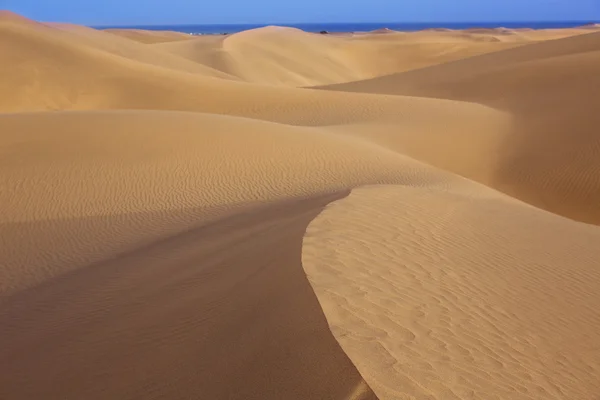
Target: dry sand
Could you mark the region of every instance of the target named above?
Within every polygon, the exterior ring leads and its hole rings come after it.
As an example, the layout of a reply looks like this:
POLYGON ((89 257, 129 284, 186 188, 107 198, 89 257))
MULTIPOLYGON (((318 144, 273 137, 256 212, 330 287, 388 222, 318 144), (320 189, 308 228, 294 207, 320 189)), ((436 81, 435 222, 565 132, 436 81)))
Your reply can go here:
POLYGON ((193 36, 179 32, 167 31, 155 31, 131 29, 106 29, 105 32, 109 32, 119 36, 122 36, 146 44, 152 44, 159 43, 176 41, 192 39, 195 36, 193 36))
POLYGON ((358 35, 317 35, 287 28, 271 27, 225 36, 190 37, 172 32, 100 31, 74 25, 37 23, 11 13, 0 13, 0 378, 0 400, 57 399, 438 399, 596 399, 600 390, 600 153, 598 105, 600 35, 590 28, 540 31, 482 30, 366 33, 358 35))
MULTIPOLYGON (((472 153, 484 164, 495 163, 496 173, 482 181, 478 176, 478 169, 455 171, 545 209, 585 222, 600 224, 600 165, 597 161, 600 138, 597 133, 600 117, 598 112, 597 93, 600 83, 600 76, 597 72, 600 59, 600 33, 588 33, 470 58, 443 65, 346 84, 328 87, 341 91, 407 95, 460 100, 483 104, 511 113, 513 121, 512 133, 496 146, 482 146, 474 142, 470 143, 472 153)), ((437 166, 440 161, 428 154, 427 161, 437 166)))

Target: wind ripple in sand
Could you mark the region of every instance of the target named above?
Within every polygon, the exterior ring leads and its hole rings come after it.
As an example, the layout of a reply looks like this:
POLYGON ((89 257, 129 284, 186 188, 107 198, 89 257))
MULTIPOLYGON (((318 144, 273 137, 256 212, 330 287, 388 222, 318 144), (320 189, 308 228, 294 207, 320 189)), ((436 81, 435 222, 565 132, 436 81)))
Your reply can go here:
MULTIPOLYGON (((372 400, 376 399, 331 335, 314 294, 305 278, 300 261, 301 239, 307 224, 323 206, 340 195, 288 202, 223 218, 217 223, 198 227, 51 279, 32 289, 19 292, 0 303, 0 366, 0 398, 5 399, 166 399, 210 398, 215 399, 331 399, 372 400)), ((155 215, 147 214, 143 218, 154 219, 155 215)))
POLYGON ((414 398, 419 399, 593 399, 600 390, 600 343, 600 301, 596 293, 600 283, 600 271, 597 267, 600 232, 597 227, 574 222, 498 197, 494 199, 477 199, 465 194, 398 186, 382 186, 354 190, 349 197, 331 205, 310 224, 304 239, 303 265, 323 307, 333 332, 369 384, 382 399, 414 398))

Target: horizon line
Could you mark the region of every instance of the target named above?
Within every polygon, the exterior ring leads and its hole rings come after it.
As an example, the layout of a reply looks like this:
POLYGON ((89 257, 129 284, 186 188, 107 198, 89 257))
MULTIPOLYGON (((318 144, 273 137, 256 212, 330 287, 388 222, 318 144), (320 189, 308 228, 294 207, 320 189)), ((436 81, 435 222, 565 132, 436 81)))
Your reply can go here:
POLYGON ((275 26, 288 25, 317 25, 322 24, 335 25, 354 24, 358 25, 365 24, 469 24, 474 23, 478 24, 507 23, 576 23, 589 24, 600 23, 600 20, 492 20, 484 21, 480 20, 478 21, 401 21, 381 21, 353 22, 349 21, 345 22, 268 22, 246 23, 179 23, 125 24, 114 25, 102 24, 82 24, 91 27, 153 27, 176 26, 229 26, 252 25, 271 25, 275 26))

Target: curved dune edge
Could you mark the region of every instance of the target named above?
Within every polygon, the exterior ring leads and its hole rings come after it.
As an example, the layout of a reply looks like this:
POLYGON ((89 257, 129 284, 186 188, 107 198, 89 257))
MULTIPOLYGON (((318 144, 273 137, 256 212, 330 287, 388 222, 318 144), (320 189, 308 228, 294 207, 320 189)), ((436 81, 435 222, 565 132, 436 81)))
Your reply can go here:
POLYGON ((20 113, 0 116, 3 160, 1 202, 7 206, 0 215, 2 248, 0 320, 2 324, 0 359, 11 361, 2 364, 1 394, 7 398, 55 397, 188 398, 200 395, 216 398, 291 398, 372 399, 376 398, 334 339, 301 267, 302 236, 308 223, 341 191, 364 184, 390 182, 414 185, 444 185, 444 175, 384 148, 323 131, 223 116, 170 112, 119 111, 109 112, 20 113), (198 175, 198 171, 215 171, 211 174, 198 175))
POLYGON ((485 399, 489 398, 532 399, 594 398, 600 388, 596 377, 600 374, 599 349, 600 300, 597 295, 600 273, 597 266, 600 231, 597 227, 576 222, 508 200, 500 195, 477 199, 463 190, 435 190, 406 186, 374 186, 354 189, 350 196, 329 205, 309 226, 304 237, 303 264, 334 334, 361 374, 381 399, 416 398, 485 399))
MULTIPOLYGON (((330 196, 285 204, 223 219, 217 224, 192 229, 101 262, 86 266, 43 283, 31 290, 21 291, 1 303, 0 314, 2 347, 0 357, 4 361, 0 370, 0 395, 12 399, 77 397, 92 399, 121 398, 156 398, 185 399, 201 397, 243 399, 320 398, 366 400, 376 398, 332 336, 315 296, 305 277, 300 261, 301 241, 306 225, 326 203, 338 197, 330 196)), ((51 228, 56 232, 77 224, 93 228, 93 220, 53 221, 51 228)), ((190 212, 171 212, 170 219, 188 219, 190 212)), ((161 220, 153 213, 136 216, 145 220, 161 220)), ((109 216, 104 222, 119 224, 119 220, 109 216)))
POLYGON ((78 397, 87 399, 124 398, 172 398, 299 399, 314 398, 367 400, 376 398, 334 338, 301 266, 302 237, 307 225, 327 203, 346 193, 331 194, 378 171, 367 164, 379 160, 377 153, 364 159, 363 168, 335 174, 343 182, 332 186, 328 170, 336 171, 354 153, 360 157, 359 147, 351 142, 343 146, 351 152, 339 151, 338 142, 306 132, 306 140, 273 124, 255 122, 255 135, 244 142, 238 128, 252 128, 252 121, 181 113, 145 113, 143 120, 137 112, 0 115, 3 137, 1 150, 6 164, 2 171, 2 204, 10 205, 1 215, 1 257, 0 338, 0 397, 13 399, 78 397), (289 166, 281 177, 269 176, 271 162, 282 163, 286 158, 289 166), (216 170, 215 181, 198 180, 198 170, 216 170), (322 172, 303 172, 307 162, 323 162, 322 172), (275 144, 259 157, 256 139, 275 144), (239 158, 231 163, 219 152, 237 149, 239 158), (83 124, 89 128, 85 136, 80 135, 83 124), (319 142, 321 154, 313 152, 319 142))

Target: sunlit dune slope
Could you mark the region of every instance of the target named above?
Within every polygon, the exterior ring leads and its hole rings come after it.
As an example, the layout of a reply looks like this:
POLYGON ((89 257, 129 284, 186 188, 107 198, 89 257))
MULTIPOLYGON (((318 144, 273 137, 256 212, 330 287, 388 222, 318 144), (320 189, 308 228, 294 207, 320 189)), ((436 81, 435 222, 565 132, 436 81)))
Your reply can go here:
POLYGON ((241 83, 195 74, 180 72, 114 56, 92 48, 85 48, 68 43, 47 41, 43 36, 30 35, 16 29, 2 35, 5 53, 15 62, 0 65, 2 76, 12 76, 0 81, 5 95, 0 97, 0 110, 8 112, 67 109, 155 109, 194 111, 242 116, 298 125, 335 125, 360 122, 377 124, 396 123, 431 131, 441 124, 464 126, 483 123, 491 131, 499 130, 496 122, 504 118, 500 114, 488 108, 473 104, 425 99, 390 97, 358 94, 354 95, 241 83))
POLYGON ((329 206, 309 225, 304 239, 303 264, 335 335, 362 375, 381 399, 391 399, 595 399, 600 390, 600 329, 599 268, 600 230, 595 226, 579 223, 524 205, 506 197, 452 184, 447 191, 403 186, 379 186, 357 189, 348 197, 329 206))
POLYGON ((309 86, 317 84, 351 81, 361 79, 371 75, 351 58, 347 51, 348 43, 344 38, 316 35, 291 28, 273 27, 267 27, 238 33, 208 42, 205 37, 183 42, 162 44, 158 47, 236 76, 244 80, 253 82, 294 86, 309 86))
MULTIPOLYGON (((496 51, 516 46, 523 43, 490 43, 464 33, 455 33, 451 36, 428 32, 409 34, 367 35, 355 37, 340 37, 328 35, 317 35, 289 28, 268 27, 226 36, 217 35, 194 38, 183 34, 142 31, 101 31, 81 26, 66 24, 41 24, 18 17, 1 17, 0 40, 4 39, 12 48, 8 53, 20 52, 26 54, 27 50, 40 46, 49 49, 56 47, 58 54, 64 50, 81 53, 80 57, 89 56, 90 51, 97 50, 108 56, 120 56, 122 61, 133 61, 174 71, 192 73, 202 76, 244 80, 256 83, 290 86, 311 86, 360 80, 463 58, 478 54, 496 51), (163 35, 189 40, 177 40, 166 43, 144 44, 122 37, 126 32, 150 38, 163 35)), ((59 54, 55 59, 62 60, 59 54)))
POLYGON ((358 80, 410 70, 520 46, 528 43, 585 33, 584 29, 519 32, 508 30, 454 31, 440 32, 436 31, 402 32, 389 31, 384 34, 376 32, 342 35, 319 35, 290 28, 271 26, 225 36, 219 35, 206 35, 189 40, 156 44, 157 48, 252 82, 291 86, 312 86, 358 80))
MULTIPOLYGON (((592 33, 523 47, 415 71, 328 88, 337 90, 433 97, 481 103, 513 114, 512 132, 490 156, 501 160, 494 178, 486 183, 548 210, 587 222, 600 223, 600 166, 598 159, 600 148, 600 138, 597 134, 600 118, 597 110, 599 105, 596 87, 600 87, 600 75, 596 73, 600 65, 600 34, 592 33)), ((471 151, 475 153, 482 150, 474 145, 471 151)))
POLYGON ((203 64, 251 82, 292 86, 309 86, 351 81, 398 72, 512 47, 517 44, 485 43, 481 40, 476 40, 465 34, 458 35, 454 38, 436 35, 392 33, 384 35, 378 34, 367 34, 354 36, 320 35, 304 32, 297 29, 272 26, 224 36, 205 36, 186 41, 157 44, 158 48, 203 64), (446 45, 451 41, 453 46, 446 45))
MULTIPOLYGON (((125 38, 83 26, 68 24, 41 24, 21 17, 15 18, 9 15, 3 14, 0 18, 0 43, 4 60, 2 68, 15 68, 23 66, 19 62, 26 62, 32 63, 41 62, 44 57, 49 57, 63 64, 64 70, 68 72, 68 63, 78 52, 82 56, 95 54, 97 58, 102 55, 109 59, 124 61, 132 61, 175 71, 232 79, 222 72, 152 48, 125 38), (66 52, 71 53, 70 58, 62 58, 66 52)), ((29 72, 25 66, 22 74, 29 72)), ((6 71, 4 76, 10 76, 10 72, 6 71)), ((35 78, 37 74, 33 74, 29 79, 35 78)))
POLYGON ((408 92, 412 84, 420 93, 425 91, 424 86, 434 87, 450 83, 455 80, 467 78, 472 75, 481 75, 516 64, 569 55, 584 53, 599 50, 600 33, 589 33, 555 40, 532 43, 528 45, 493 53, 481 55, 448 63, 394 75, 380 77, 359 82, 353 82, 337 85, 329 85, 329 89, 363 92, 370 92, 392 94, 399 94, 408 92))

